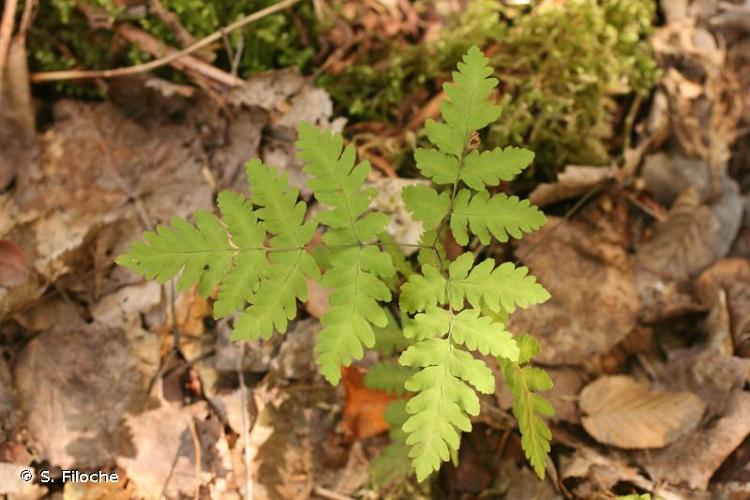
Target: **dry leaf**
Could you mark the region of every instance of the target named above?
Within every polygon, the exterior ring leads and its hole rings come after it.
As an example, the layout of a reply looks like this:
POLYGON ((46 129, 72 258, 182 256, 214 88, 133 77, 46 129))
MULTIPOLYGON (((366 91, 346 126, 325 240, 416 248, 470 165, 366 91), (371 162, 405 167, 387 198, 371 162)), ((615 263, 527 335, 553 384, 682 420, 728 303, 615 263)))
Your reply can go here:
POLYGON ((705 490, 712 476, 734 449, 742 443, 750 433, 750 394, 742 390, 737 390, 732 393, 725 415, 707 429, 691 433, 667 448, 652 455, 644 465, 646 469, 654 480, 677 484, 684 483, 694 489, 705 490))
POLYGON ((27 280, 29 273, 28 263, 26 255, 23 249, 17 244, 8 240, 0 240, 0 286, 11 287, 23 284, 27 280))
MULTIPOLYGON (((211 309, 207 301, 199 295, 195 287, 178 296, 175 305, 175 314, 177 318, 177 327, 181 335, 186 335, 190 337, 196 337, 202 335, 205 331, 204 318, 211 314, 211 309)), ((166 333, 170 333, 173 327, 172 312, 171 307, 167 307, 167 317, 162 330, 166 333)))
POLYGON ((536 336, 542 344, 542 350, 537 359, 546 364, 574 364, 586 362, 594 355, 607 352, 625 338, 636 325, 640 304, 636 291, 632 257, 619 245, 614 244, 604 237, 608 229, 597 227, 595 231, 590 224, 550 217, 548 223, 539 231, 525 237, 519 244, 516 254, 551 294, 552 298, 544 304, 514 313, 509 320, 509 330, 514 331, 526 331, 536 336))
POLYGON ((617 169, 610 167, 580 166, 572 165, 568 165, 564 171, 558 174, 558 180, 553 183, 543 183, 538 185, 529 195, 529 199, 534 205, 543 206, 563 200, 583 195, 597 185, 608 179, 612 178, 617 169))
POLYGON ((599 442, 627 449, 652 448, 661 448, 674 441, 686 432, 693 429, 699 422, 706 405, 701 399, 689 392, 670 392, 652 391, 646 385, 626 376, 600 377, 581 392, 579 403, 582 413, 587 414, 581 418, 585 430, 599 442))
POLYGON ((341 427, 344 432, 353 436, 357 439, 364 439, 375 435, 390 429, 384 417, 385 407, 396 398, 382 391, 370 389, 364 385, 363 374, 361 370, 355 367, 342 367, 342 373, 343 383, 346 390, 346 396, 341 427))
POLYGON ((708 206, 701 204, 699 193, 692 186, 681 194, 669 212, 666 222, 657 225, 653 238, 639 248, 638 260, 646 269, 672 279, 679 281, 688 279, 712 263, 722 255, 717 247, 718 235, 721 229, 719 220, 708 206))

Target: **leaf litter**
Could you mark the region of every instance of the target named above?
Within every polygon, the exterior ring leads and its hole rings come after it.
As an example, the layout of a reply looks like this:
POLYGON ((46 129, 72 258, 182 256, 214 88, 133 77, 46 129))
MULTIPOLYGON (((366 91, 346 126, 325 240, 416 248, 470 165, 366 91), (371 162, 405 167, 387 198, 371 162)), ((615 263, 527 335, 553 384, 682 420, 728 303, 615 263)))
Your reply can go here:
MULTIPOLYGON (((252 486, 255 499, 372 495, 366 470, 385 442, 384 406, 394 398, 362 385, 361 372, 377 355, 344 377, 346 390, 327 387, 316 371, 312 346, 327 299, 324 289, 309 291, 319 300, 283 339, 245 345, 231 344, 226 337, 233 319, 213 321, 209 304, 188 293, 172 298, 169 285, 143 284, 110 263, 142 229, 208 207, 218 189, 243 185, 241 165, 255 155, 285 168, 300 186, 303 178, 293 147, 295 125, 303 118, 341 130, 329 97, 292 70, 261 74, 225 97, 228 108, 217 107, 203 92, 171 93, 173 88, 134 79, 112 86, 110 100, 99 104, 63 99, 51 108, 51 122, 31 148, 8 148, 2 133, 3 165, 12 159, 13 169, 0 169, 0 313, 4 372, 0 389, 3 462, 116 469, 129 479, 127 491, 97 491, 66 484, 64 494, 107 498, 199 496, 209 498, 236 498, 252 486)), ((549 368, 556 387, 548 394, 558 412, 552 420, 553 454, 547 469, 555 479, 540 483, 520 464, 522 453, 505 394, 482 401, 492 407, 475 426, 456 470, 447 467, 436 487, 458 496, 485 491, 509 498, 590 498, 644 491, 667 499, 747 496, 747 444, 750 433, 750 291, 748 169, 742 151, 750 101, 739 40, 747 31, 747 13, 730 2, 663 1, 666 20, 651 41, 663 72, 662 83, 633 129, 636 147, 626 152, 625 166, 570 166, 553 182, 536 187, 531 196, 550 213, 548 226, 519 245, 485 249, 516 256, 551 292, 553 299, 539 308, 515 314, 508 326, 516 333, 535 333, 544 345, 537 361, 549 368)), ((344 19, 367 14, 356 26, 390 30, 391 36, 410 36, 416 28, 413 5, 399 2, 365 2, 346 8, 344 19)), ((410 180, 391 177, 392 165, 370 179, 381 195, 376 202, 394 215, 391 231, 400 241, 417 232, 392 193, 410 180)), ((351 47, 379 43, 377 35, 356 39, 343 23, 333 33, 351 47)), ((333 74, 346 68, 346 50, 329 58, 333 74)))

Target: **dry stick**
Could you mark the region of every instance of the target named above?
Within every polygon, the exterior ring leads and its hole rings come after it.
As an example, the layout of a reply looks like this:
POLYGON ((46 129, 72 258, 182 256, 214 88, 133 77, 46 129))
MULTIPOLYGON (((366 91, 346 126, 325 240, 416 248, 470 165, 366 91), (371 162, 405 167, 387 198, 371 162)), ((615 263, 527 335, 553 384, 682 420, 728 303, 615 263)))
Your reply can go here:
POLYGON ((327 489, 320 486, 316 486, 313 490, 313 494, 326 499, 335 500, 353 500, 351 497, 343 495, 327 489))
MULTIPOLYGON (((149 62, 128 67, 108 70, 96 70, 92 71, 80 70, 73 70, 35 73, 31 75, 31 81, 35 83, 53 81, 97 78, 111 78, 129 76, 149 71, 166 65, 213 43, 222 38, 222 30, 218 30, 185 48, 149 62)), ((284 0, 278 3, 253 13, 223 28, 223 31, 228 32, 238 29, 267 16, 288 8, 302 0, 284 0)))
POLYGON ((193 443, 195 464, 194 468, 196 479, 196 484, 194 492, 194 500, 198 500, 200 497, 200 487, 202 482, 201 477, 202 460, 201 457, 201 442, 196 428, 195 419, 191 417, 189 424, 189 429, 193 443))
MULTIPOLYGON (((199 59, 192 56, 184 56, 177 60, 173 61, 169 63, 178 69, 199 75, 220 83, 228 87, 233 87, 243 83, 241 80, 199 59)), ((130 24, 123 24, 116 27, 115 33, 134 45, 136 45, 151 55, 157 57, 164 53, 171 54, 179 53, 177 50, 164 44, 154 37, 142 30, 130 24)))
POLYGON ((0 99, 2 99, 3 82, 5 73, 5 69, 12 38, 16 12, 17 8, 17 0, 5 0, 5 2, 2 19, 0 21, 0 99))
POLYGON ((18 29, 17 36, 20 42, 25 45, 26 35, 31 24, 33 11, 36 6, 36 0, 27 0, 24 5, 24 8, 18 29))
POLYGON ((247 343, 242 343, 242 354, 237 369, 237 373, 239 378, 242 413, 242 426, 244 453, 245 491, 245 498, 249 500, 253 500, 253 484, 250 471, 251 460, 250 451, 250 441, 249 436, 250 432, 250 428, 248 412, 248 401, 247 388, 245 383, 243 370, 242 370, 247 349, 247 343))
POLYGON ((158 0, 149 0, 148 7, 150 12, 151 12, 169 28, 175 36, 177 40, 182 47, 188 47, 196 41, 192 34, 182 25, 178 16, 173 12, 168 9, 158 0))

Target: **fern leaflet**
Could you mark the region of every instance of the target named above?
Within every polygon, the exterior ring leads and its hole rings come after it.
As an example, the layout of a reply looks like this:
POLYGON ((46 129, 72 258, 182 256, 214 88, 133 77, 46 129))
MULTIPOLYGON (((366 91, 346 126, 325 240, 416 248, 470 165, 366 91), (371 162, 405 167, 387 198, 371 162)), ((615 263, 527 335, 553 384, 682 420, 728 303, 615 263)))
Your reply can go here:
POLYGON ((521 335, 517 340, 520 350, 520 354, 517 363, 503 358, 499 360, 505 381, 513 395, 513 412, 518 422, 522 437, 522 447, 527 458, 531 463, 536 473, 540 478, 544 478, 546 456, 550 452, 551 431, 541 416, 549 417, 554 415, 554 409, 548 400, 539 395, 536 391, 546 391, 551 389, 553 385, 551 378, 544 370, 528 365, 529 361, 539 352, 540 346, 534 338, 528 335, 521 335))
POLYGON ((340 379, 340 365, 348 365, 355 359, 362 359, 364 347, 371 348, 375 345, 373 326, 384 328, 388 323, 388 317, 377 301, 389 301, 392 294, 381 278, 392 276, 395 271, 390 255, 372 243, 383 230, 389 219, 382 213, 366 213, 375 192, 374 188, 361 189, 371 167, 365 161, 355 166, 355 152, 353 146, 344 147, 341 136, 320 130, 308 124, 301 124, 299 131, 299 157, 307 162, 303 170, 311 177, 309 184, 317 200, 330 208, 317 217, 330 227, 322 240, 328 245, 346 246, 332 254, 329 263, 331 267, 324 274, 321 283, 333 290, 329 299, 331 306, 321 319, 323 328, 319 334, 315 350, 319 353, 318 362, 325 378, 335 385, 340 379))

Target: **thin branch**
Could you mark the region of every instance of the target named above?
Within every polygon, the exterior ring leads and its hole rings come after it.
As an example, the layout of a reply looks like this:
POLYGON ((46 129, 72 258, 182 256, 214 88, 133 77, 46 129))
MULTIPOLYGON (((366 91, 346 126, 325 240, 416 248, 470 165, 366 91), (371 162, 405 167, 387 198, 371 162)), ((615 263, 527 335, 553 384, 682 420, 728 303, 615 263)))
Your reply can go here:
POLYGON ((352 497, 346 496, 327 489, 320 486, 316 486, 313 490, 313 494, 320 497, 331 500, 353 500, 352 497))
POLYGON ((195 419, 191 418, 188 425, 192 440, 194 449, 194 456, 195 464, 194 468, 196 480, 196 484, 194 492, 194 500, 198 500, 200 497, 200 487, 202 482, 201 477, 202 460, 201 455, 201 442, 196 428, 195 419))
POLYGON ((133 75, 153 70, 171 63, 215 42, 222 38, 222 31, 230 32, 243 27, 267 16, 288 8, 302 0, 282 0, 281 2, 260 10, 241 19, 207 36, 185 48, 149 62, 135 65, 129 67, 98 71, 74 70, 33 73, 30 80, 34 83, 54 81, 101 78, 113 78, 133 75))
POLYGON ((27 32, 31 25, 32 17, 34 10, 36 6, 36 0, 26 0, 21 20, 18 29, 17 36, 20 42, 25 45, 26 37, 27 32))
POLYGON ((16 12, 17 8, 17 0, 5 0, 5 2, 2 19, 0 21, 0 100, 2 97, 2 91, 6 65, 12 38, 16 12))
POLYGON ((239 378, 241 400, 242 420, 243 447, 245 482, 245 498, 253 500, 253 483, 250 470, 252 458, 250 447, 250 425, 248 413, 248 400, 247 387, 245 383, 243 370, 242 370, 245 357, 247 350, 247 343, 242 343, 242 354, 237 369, 237 374, 239 378))

